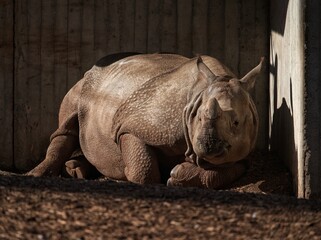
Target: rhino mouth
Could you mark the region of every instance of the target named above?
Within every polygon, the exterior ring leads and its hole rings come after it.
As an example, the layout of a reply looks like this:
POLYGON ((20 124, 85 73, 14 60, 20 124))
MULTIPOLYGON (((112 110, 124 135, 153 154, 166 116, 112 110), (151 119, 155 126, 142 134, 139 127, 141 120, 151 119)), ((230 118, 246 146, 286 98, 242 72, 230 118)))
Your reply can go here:
POLYGON ((230 163, 221 163, 217 162, 217 159, 224 159, 224 156, 227 155, 228 151, 228 150, 225 149, 224 151, 223 149, 221 153, 216 155, 215 157, 216 161, 212 158, 208 159, 209 158, 201 158, 197 156, 196 158, 196 162, 197 166, 206 170, 215 169, 213 168, 222 167, 227 167, 232 164, 230 163))
POLYGON ((195 152, 197 156, 196 162, 198 166, 207 169, 212 168, 210 167, 220 166, 224 165, 225 161, 224 160, 225 158, 228 154, 231 147, 228 143, 224 142, 220 142, 219 147, 212 149, 199 147, 201 148, 195 151, 195 152))

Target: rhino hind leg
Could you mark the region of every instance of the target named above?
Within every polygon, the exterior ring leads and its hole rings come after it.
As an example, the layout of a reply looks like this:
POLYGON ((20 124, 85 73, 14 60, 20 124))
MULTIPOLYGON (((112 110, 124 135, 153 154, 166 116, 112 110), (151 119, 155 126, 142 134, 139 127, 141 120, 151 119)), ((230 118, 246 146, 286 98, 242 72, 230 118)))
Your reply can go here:
POLYGON ((62 167, 76 149, 79 148, 79 139, 78 135, 79 133, 77 112, 68 117, 64 122, 52 135, 50 144, 47 150, 46 156, 44 160, 38 165, 33 169, 25 175, 38 177, 41 176, 60 176, 62 167))
POLYGON ((210 189, 222 189, 236 180, 244 174, 246 169, 244 163, 235 163, 234 165, 227 167, 219 167, 214 169, 208 170, 203 169, 190 162, 185 162, 180 164, 173 168, 171 172, 171 176, 168 180, 167 185, 170 186, 198 187, 210 189))
POLYGON ((130 134, 125 134, 120 137, 121 146, 122 158, 125 164, 125 170, 124 170, 127 180, 134 183, 143 184, 154 184, 161 183, 161 179, 159 167, 157 159, 156 154, 153 148, 145 144, 145 143, 135 136, 130 134))

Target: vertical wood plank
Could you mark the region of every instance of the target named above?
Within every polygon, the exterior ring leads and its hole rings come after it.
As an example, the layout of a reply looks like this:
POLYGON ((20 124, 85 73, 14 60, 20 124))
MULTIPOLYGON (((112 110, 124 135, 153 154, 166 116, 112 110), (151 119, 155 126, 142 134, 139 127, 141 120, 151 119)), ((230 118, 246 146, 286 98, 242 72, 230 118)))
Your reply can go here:
POLYGON ((55 111, 57 114, 58 110, 57 107, 59 107, 62 100, 64 96, 67 91, 68 83, 68 23, 68 1, 62 0, 56 0, 56 11, 54 23, 55 23, 54 30, 54 74, 55 96, 55 104, 56 108, 55 111))
POLYGON ((149 9, 148 16, 148 53, 152 53, 160 51, 160 35, 161 27, 160 23, 161 19, 160 12, 161 8, 162 0, 152 0, 154 1, 149 1, 148 8, 149 9))
POLYGON ((41 50, 40 46, 41 40, 41 5, 39 1, 33 0, 28 1, 17 1, 15 5, 15 18, 16 23, 15 34, 17 46, 15 50, 15 75, 14 100, 15 104, 14 115, 14 151, 15 157, 14 162, 18 170, 25 170, 36 164, 39 160, 40 142, 36 140, 39 136, 40 131, 39 127, 41 107, 41 83, 40 79, 41 75, 41 64, 40 60, 41 50))
POLYGON ((162 9, 161 30, 161 40, 160 44, 161 52, 167 52, 176 53, 177 51, 177 42, 176 37, 177 27, 176 22, 177 24, 176 18, 177 20, 176 9, 176 1, 168 0, 164 0, 163 3, 162 9))
MULTIPOLYGON (((121 8, 120 29, 120 50, 123 52, 130 52, 135 51, 135 5, 135 1, 131 0, 124 0, 126 1, 121 1, 121 8)), ((145 6, 143 6, 144 9, 148 9, 148 6, 146 1, 145 6)), ((147 22, 145 22, 145 26, 147 29, 147 22)), ((146 41, 145 43, 147 47, 147 40, 145 40, 146 41)), ((147 38, 147 33, 145 33, 146 35, 145 37, 147 38)))
POLYGON ((224 58, 225 46, 224 47, 225 39, 225 11, 224 13, 225 5, 225 1, 217 0, 213 0, 208 2, 209 6, 208 7, 208 42, 208 49, 207 53, 223 62, 224 62, 224 58))
POLYGON ((146 0, 136 0, 135 17, 135 34, 134 32, 135 39, 135 51, 139 52, 144 53, 147 51, 147 8, 146 8, 148 1, 146 0))
POLYGON ((224 46, 225 54, 224 60, 225 58, 225 64, 237 75, 239 75, 239 34, 240 12, 239 13, 240 6, 240 0, 226 0, 225 3, 225 42, 224 46))
POLYGON ((268 131, 269 125, 268 102, 269 76, 268 72, 269 70, 267 66, 269 57, 268 56, 269 52, 268 48, 269 44, 269 33, 268 10, 269 0, 256 0, 255 5, 255 38, 254 49, 252 49, 253 62, 254 66, 258 63, 260 57, 265 57, 265 66, 262 70, 262 72, 256 82, 255 88, 252 95, 256 104, 259 113, 260 119, 259 133, 257 143, 258 148, 267 151, 268 147, 269 136, 268 131))
POLYGON ((54 67, 54 24, 56 9, 56 1, 43 1, 41 5, 41 9, 40 42, 40 69, 41 75, 39 80, 40 86, 40 92, 36 93, 40 95, 40 106, 38 128, 38 137, 33 137, 32 140, 38 148, 34 150, 37 152, 37 161, 42 160, 45 154, 45 150, 48 146, 49 142, 49 137, 53 132, 57 125, 58 112, 57 111, 57 106, 55 106, 55 90, 54 67))
POLYGON ((108 53, 112 53, 119 52, 120 50, 120 14, 119 16, 120 5, 121 1, 115 0, 108 0, 108 17, 109 15, 108 24, 108 30, 107 47, 108 53))
POLYGON ((239 67, 240 75, 243 76, 251 69, 248 68, 259 60, 253 60, 253 56, 255 45, 256 40, 255 27, 255 0, 247 0, 241 2, 240 8, 240 12, 241 16, 240 17, 241 21, 240 22, 241 26, 239 36, 239 63, 239 67))
POLYGON ((193 33, 192 37, 193 45, 193 52, 195 55, 202 54, 206 54, 207 52, 207 21, 208 5, 208 1, 206 0, 193 0, 193 33))
POLYGON ((80 30, 82 35, 81 40, 81 73, 82 75, 94 65, 96 58, 95 60, 94 47, 94 36, 95 38, 94 31, 94 27, 95 21, 94 23, 95 9, 94 0, 83 0, 82 28, 78 30, 80 30))
MULTIPOLYGON (((240 77, 244 76, 248 72, 259 63, 260 57, 266 55, 267 43, 265 39, 269 38, 265 30, 267 25, 264 12, 263 13, 265 1, 248 0, 246 1, 242 1, 241 8, 241 28, 239 42, 240 46, 239 51, 239 65, 240 77), (265 45, 261 44, 265 42, 265 45)), ((256 104, 260 119, 260 123, 257 144, 259 148, 263 149, 267 147, 267 123, 266 119, 268 119, 266 108, 267 104, 267 79, 259 78, 253 91, 252 90, 252 95, 256 104)))
POLYGON ((194 0, 177 0, 177 45, 178 53, 188 57, 192 57, 192 5, 193 7, 192 1, 194 0))
POLYGON ((106 14, 108 2, 103 0, 95 0, 95 5, 94 26, 94 41, 95 57, 95 61, 96 61, 101 58, 107 54, 107 37, 108 39, 107 32, 107 25, 106 27, 107 18, 106 14))
POLYGON ((69 0, 68 3, 68 77, 67 88, 69 89, 80 79, 83 74, 82 72, 81 59, 81 51, 82 35, 81 31, 82 27, 82 19, 83 9, 81 0, 69 0))
POLYGON ((14 16, 14 6, 13 1, 9 0, 5 0, 1 2, 0 21, 0 57, 1 61, 0 68, 0 90, 1 94, 0 99, 0 123, 1 127, 0 146, 0 169, 13 170, 14 166, 13 155, 13 97, 14 63, 13 65, 14 57, 14 48, 13 44, 14 40, 13 38, 14 34, 13 30, 14 16))

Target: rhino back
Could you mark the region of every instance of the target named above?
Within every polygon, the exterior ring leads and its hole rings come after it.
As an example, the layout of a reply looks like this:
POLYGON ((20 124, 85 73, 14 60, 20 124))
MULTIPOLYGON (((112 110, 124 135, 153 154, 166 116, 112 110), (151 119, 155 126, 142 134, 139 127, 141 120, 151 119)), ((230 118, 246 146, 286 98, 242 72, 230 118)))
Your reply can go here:
POLYGON ((85 74, 85 81, 82 89, 79 106, 80 118, 81 123, 86 124, 90 121, 97 121, 95 127, 99 129, 109 131, 111 126, 112 121, 111 120, 118 109, 132 93, 141 88, 142 85, 149 80, 155 77, 163 74, 177 67, 187 60, 186 58, 176 55, 164 54, 166 55, 151 54, 153 55, 142 55, 129 57, 121 60, 107 67, 103 67, 103 68, 95 66, 85 74))
POLYGON ((146 82, 138 89, 130 95, 117 111, 114 117, 113 135, 116 142, 122 134, 130 132, 145 142, 146 144, 157 147, 170 154, 182 154, 186 149, 182 123, 182 114, 187 102, 187 96, 195 82, 197 71, 197 58, 187 61, 178 68, 170 72, 158 76, 146 82))
MULTIPOLYGON (((126 58, 119 61, 107 67, 101 67, 95 66, 85 74, 85 78, 81 93, 78 109, 80 132, 80 144, 86 158, 102 172, 107 168, 112 166, 105 165, 108 162, 114 166, 121 161, 120 157, 120 153, 112 138, 111 131, 114 115, 121 105, 136 91, 147 81, 172 70, 188 60, 189 59, 176 55, 165 54, 163 55, 153 54, 151 55, 139 55, 126 58)), ((121 165, 118 170, 121 171, 121 165)))

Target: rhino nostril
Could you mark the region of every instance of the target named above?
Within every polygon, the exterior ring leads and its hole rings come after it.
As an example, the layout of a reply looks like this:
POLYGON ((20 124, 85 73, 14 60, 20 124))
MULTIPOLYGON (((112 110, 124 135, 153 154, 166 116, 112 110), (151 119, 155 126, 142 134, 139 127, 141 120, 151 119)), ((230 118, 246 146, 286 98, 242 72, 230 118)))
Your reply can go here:
POLYGON ((232 146, 228 143, 226 143, 225 147, 227 150, 231 150, 230 149, 232 146))
POLYGON ((196 147, 197 145, 198 152, 198 156, 201 157, 210 157, 210 156, 214 157, 218 157, 227 154, 230 150, 232 146, 226 141, 218 138, 214 135, 216 135, 213 131, 210 135, 207 131, 206 134, 203 134, 202 137, 197 138, 196 147))
POLYGON ((239 123, 239 121, 235 120, 233 123, 234 126, 237 127, 238 127, 239 123))

